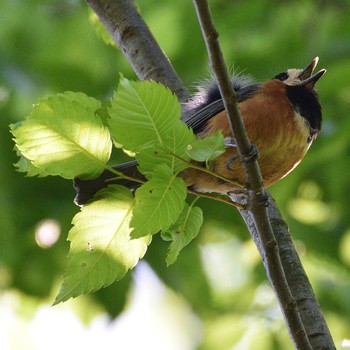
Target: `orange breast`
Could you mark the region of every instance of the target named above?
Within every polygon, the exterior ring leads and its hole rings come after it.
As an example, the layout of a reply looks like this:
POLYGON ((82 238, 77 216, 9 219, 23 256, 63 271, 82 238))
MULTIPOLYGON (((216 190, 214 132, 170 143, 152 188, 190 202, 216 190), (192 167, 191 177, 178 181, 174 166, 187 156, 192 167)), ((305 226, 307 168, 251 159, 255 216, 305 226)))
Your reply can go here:
MULTIPOLYGON (((264 182, 264 186, 268 187, 285 176, 299 164, 310 146, 307 142, 309 134, 309 128, 305 119, 295 113, 285 93, 285 85, 279 81, 271 81, 264 84, 255 96, 239 104, 241 114, 251 142, 257 146, 259 153, 259 162, 264 182)), ((213 171, 231 180, 239 183, 245 188, 246 178, 242 165, 238 159, 230 165, 232 170, 228 170, 226 164, 233 157, 238 154, 235 148, 229 147, 223 155, 212 161, 210 165, 213 171)), ((188 170, 184 177, 187 183, 200 192, 215 192, 225 194, 230 190, 240 188, 194 170, 188 170)), ((222 130, 224 137, 231 137, 225 110, 209 121, 203 134, 213 134, 218 130, 222 130)))

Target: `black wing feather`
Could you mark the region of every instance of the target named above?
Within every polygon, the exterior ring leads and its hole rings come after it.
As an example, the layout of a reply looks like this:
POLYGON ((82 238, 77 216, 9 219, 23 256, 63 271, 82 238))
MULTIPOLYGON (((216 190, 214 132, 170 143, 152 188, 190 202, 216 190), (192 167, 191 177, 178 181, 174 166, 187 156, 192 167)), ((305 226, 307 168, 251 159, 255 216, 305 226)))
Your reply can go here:
MULTIPOLYGON (((203 130, 208 120, 215 115, 221 112, 225 109, 223 101, 221 98, 211 101, 206 100, 199 96, 198 97, 201 101, 196 100, 196 95, 193 100, 184 106, 183 114, 181 119, 190 127, 191 127, 196 134, 203 130)), ((253 84, 248 86, 235 89, 238 96, 238 103, 242 102, 245 100, 250 98, 259 88, 260 84, 253 84)), ((219 95, 212 93, 212 97, 217 96, 219 95)))

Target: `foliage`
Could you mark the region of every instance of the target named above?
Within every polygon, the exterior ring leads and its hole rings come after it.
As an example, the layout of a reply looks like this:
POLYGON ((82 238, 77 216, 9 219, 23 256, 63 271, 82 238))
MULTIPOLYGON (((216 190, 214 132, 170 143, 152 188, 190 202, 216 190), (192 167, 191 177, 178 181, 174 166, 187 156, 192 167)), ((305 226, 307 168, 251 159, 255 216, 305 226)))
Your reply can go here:
MULTIPOLYGON (((302 67, 315 56, 320 56, 320 65, 328 70, 327 75, 317 83, 324 117, 321 133, 298 168, 271 189, 290 226, 292 236, 298 244, 306 268, 337 343, 348 336, 350 301, 348 296, 350 272, 349 251, 350 224, 348 191, 349 185, 349 144, 350 123, 348 112, 350 107, 348 2, 344 1, 322 2, 286 2, 246 1, 226 2, 212 0, 212 7, 227 62, 263 81, 290 67, 302 67)), ((68 245, 65 241, 76 209, 72 202, 74 193, 69 182, 57 177, 27 178, 12 169, 18 161, 7 126, 22 120, 37 99, 64 91, 81 91, 97 100, 107 101, 115 88, 118 72, 129 78, 134 77, 131 69, 118 50, 99 41, 90 25, 85 5, 79 2, 29 1, 2 1, 0 62, 1 154, 0 162, 1 202, 0 227, 2 242, 0 248, 1 286, 44 298, 57 290, 55 281, 65 270, 68 245), (62 233, 57 243, 45 250, 35 243, 36 227, 47 217, 59 221, 62 233)), ((168 244, 155 235, 144 258, 166 284, 185 297, 202 320, 206 328, 202 349, 226 349, 238 344, 243 348, 252 348, 251 337, 256 337, 261 347, 293 349, 280 325, 284 322, 280 317, 265 284, 266 277, 239 216, 224 204, 200 199, 199 204, 204 214, 203 226, 195 240, 182 251, 176 263, 167 268, 163 262, 173 256, 171 244, 183 246, 186 242, 171 242, 166 259, 168 244)), ((162 47, 187 85, 196 83, 208 75, 207 55, 190 1, 164 2, 139 0, 138 6, 162 47)), ((91 295, 91 299, 104 306, 113 316, 123 309, 130 281, 129 274, 123 280, 91 295)), ((122 163, 126 158, 125 153, 113 151, 109 164, 122 163)), ((148 152, 137 160, 148 165, 148 152)), ((194 213, 193 226, 198 226, 201 220, 194 213)), ((86 240, 82 246, 85 253, 89 247, 86 240)), ((169 226, 169 234, 176 237, 173 230, 169 226)), ((35 169, 26 164, 32 175, 35 169)))
POLYGON ((101 174, 104 169, 104 164, 109 160, 111 151, 111 142, 109 132, 100 119, 94 114, 101 106, 100 102, 81 93, 63 93, 41 100, 32 110, 26 121, 11 125, 12 133, 15 137, 16 146, 21 153, 32 165, 38 169, 38 175, 59 175, 70 180, 77 176, 83 179, 94 178, 101 174))
POLYGON ((162 239, 171 241, 166 261, 168 265, 169 265, 175 262, 180 251, 183 248, 188 244, 195 238, 198 233, 203 221, 203 217, 202 210, 198 207, 193 206, 195 201, 193 201, 190 206, 185 204, 184 208, 177 221, 164 232, 162 234, 162 239))
POLYGON ((116 185, 112 185, 107 189, 100 190, 95 201, 82 208, 81 212, 76 215, 72 222, 74 226, 68 234, 68 239, 71 243, 68 268, 63 285, 56 299, 55 304, 76 296, 96 290, 122 278, 128 270, 136 265, 139 259, 143 257, 150 242, 150 236, 138 239, 130 239, 130 229, 129 225, 134 204, 134 198, 128 189, 116 185))
MULTIPOLYGON (((107 165, 111 152, 112 138, 115 144, 120 145, 124 150, 133 152, 137 160, 141 157, 140 166, 149 180, 137 189, 134 197, 127 188, 111 185, 95 194, 93 201, 87 204, 73 219, 73 227, 67 236, 71 244, 68 267, 63 284, 55 303, 83 294, 100 289, 123 277, 129 269, 134 267, 139 259, 143 257, 152 235, 160 231, 176 232, 176 235, 168 235, 171 241, 176 241, 170 248, 168 263, 175 261, 179 251, 197 235, 202 223, 202 214, 199 208, 192 205, 184 209, 187 190, 185 182, 178 176, 180 172, 190 166, 190 156, 186 152, 189 146, 195 155, 202 151, 206 138, 201 143, 195 142, 195 135, 180 119, 180 106, 175 96, 167 89, 155 82, 131 82, 122 77, 118 88, 110 103, 108 124, 109 128, 105 126, 98 112, 101 108, 100 102, 81 93, 69 92, 52 96, 42 100, 34 106, 27 119, 10 126, 18 150, 30 168, 37 168, 37 174, 42 176, 57 175, 69 179, 79 178, 88 180, 96 178, 106 169, 110 169, 107 165), (144 162, 143 152, 148 155, 148 163, 144 162)), ((116 178, 123 178, 123 174, 112 169, 116 174, 116 178)), ((209 145, 213 138, 209 138, 209 145)))

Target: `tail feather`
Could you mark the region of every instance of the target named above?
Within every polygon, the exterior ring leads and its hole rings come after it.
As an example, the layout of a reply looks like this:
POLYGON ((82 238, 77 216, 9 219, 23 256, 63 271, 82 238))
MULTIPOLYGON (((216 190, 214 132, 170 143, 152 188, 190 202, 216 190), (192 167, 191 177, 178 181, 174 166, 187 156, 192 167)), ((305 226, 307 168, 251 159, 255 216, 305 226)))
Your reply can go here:
MULTIPOLYGON (((119 179, 111 181, 106 181, 117 176, 109 170, 105 170, 97 179, 91 180, 82 180, 78 178, 73 180, 73 185, 76 192, 74 203, 80 206, 84 205, 88 200, 92 198, 95 193, 99 190, 106 187, 111 184, 117 184, 125 186, 130 189, 134 189, 140 186, 140 183, 131 180, 123 179, 119 179)), ((139 172, 137 168, 138 164, 135 160, 130 162, 125 163, 112 167, 116 170, 130 177, 136 178, 141 180, 145 180, 145 177, 139 172)))

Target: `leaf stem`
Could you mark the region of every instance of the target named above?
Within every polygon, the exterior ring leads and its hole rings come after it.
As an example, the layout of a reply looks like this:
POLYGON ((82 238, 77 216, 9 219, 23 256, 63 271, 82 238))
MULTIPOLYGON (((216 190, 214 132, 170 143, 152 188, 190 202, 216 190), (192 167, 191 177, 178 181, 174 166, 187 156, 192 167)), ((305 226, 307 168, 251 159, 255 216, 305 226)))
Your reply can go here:
POLYGON ((181 157, 173 153, 169 152, 169 154, 180 160, 186 164, 188 165, 188 167, 205 173, 212 176, 216 178, 224 181, 228 183, 232 184, 241 188, 243 188, 245 187, 241 184, 235 181, 229 179, 214 172, 207 168, 199 166, 193 163, 188 161, 181 157))
POLYGON ((220 195, 215 194, 198 192, 189 188, 188 187, 188 192, 197 196, 199 200, 199 197, 204 198, 206 198, 222 202, 238 208, 239 209, 245 209, 245 206, 238 203, 234 202, 230 199, 220 195))
POLYGON ((108 182, 117 180, 121 179, 128 180, 142 184, 146 183, 145 182, 144 180, 134 177, 128 176, 121 172, 115 169, 107 164, 105 164, 105 169, 118 176, 116 177, 110 178, 106 180, 108 182))

